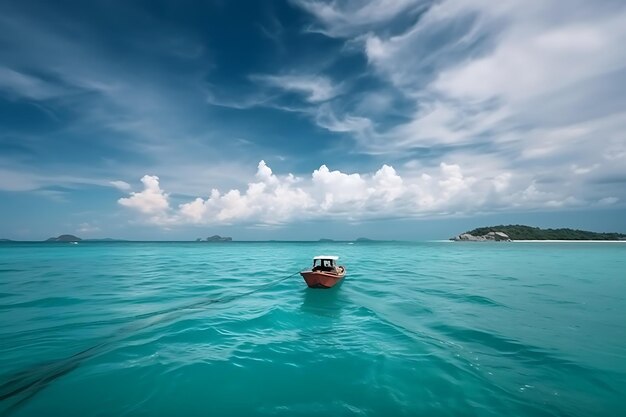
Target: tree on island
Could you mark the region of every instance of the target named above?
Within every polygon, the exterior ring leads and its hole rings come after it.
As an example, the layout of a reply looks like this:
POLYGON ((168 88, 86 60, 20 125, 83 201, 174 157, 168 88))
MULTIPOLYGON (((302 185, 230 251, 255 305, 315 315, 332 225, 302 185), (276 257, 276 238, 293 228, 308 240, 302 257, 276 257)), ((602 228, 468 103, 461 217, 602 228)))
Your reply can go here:
MULTIPOLYGON (((470 235, 476 237, 480 237, 495 233, 504 233, 512 240, 598 240, 609 241, 626 240, 626 234, 618 233, 600 233, 567 228, 553 229, 544 229, 523 225, 501 225, 495 226, 477 228, 461 235, 470 235)), ((452 240, 465 240, 456 238, 452 240)))

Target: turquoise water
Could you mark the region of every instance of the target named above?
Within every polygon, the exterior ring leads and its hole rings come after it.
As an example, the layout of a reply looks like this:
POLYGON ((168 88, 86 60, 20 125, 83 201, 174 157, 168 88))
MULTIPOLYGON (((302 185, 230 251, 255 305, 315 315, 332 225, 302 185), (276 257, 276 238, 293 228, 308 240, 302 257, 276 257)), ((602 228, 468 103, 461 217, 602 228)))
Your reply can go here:
POLYGON ((626 244, 545 243, 432 243, 235 243, 229 244, 149 243, 1 244, 0 252, 0 415, 25 416, 168 416, 259 415, 304 416, 342 415, 349 416, 557 416, 626 415, 626 244), (349 272, 341 286, 329 290, 309 290, 295 272, 309 266, 312 255, 337 253, 349 272))

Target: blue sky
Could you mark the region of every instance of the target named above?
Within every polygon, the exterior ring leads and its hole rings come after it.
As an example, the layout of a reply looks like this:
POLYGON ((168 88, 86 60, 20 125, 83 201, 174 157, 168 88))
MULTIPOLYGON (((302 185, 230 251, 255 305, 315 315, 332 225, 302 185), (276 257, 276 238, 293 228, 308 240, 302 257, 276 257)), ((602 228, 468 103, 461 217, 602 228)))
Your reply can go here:
POLYGON ((617 0, 509 1, 498 4, 486 0, 266 1, 49 1, 0 2, 0 237, 37 240, 69 232, 84 237, 114 237, 130 239, 192 239, 220 233, 239 239, 348 239, 358 237, 417 239, 443 238, 483 224, 514 223, 626 232, 626 24, 626 3, 617 0))

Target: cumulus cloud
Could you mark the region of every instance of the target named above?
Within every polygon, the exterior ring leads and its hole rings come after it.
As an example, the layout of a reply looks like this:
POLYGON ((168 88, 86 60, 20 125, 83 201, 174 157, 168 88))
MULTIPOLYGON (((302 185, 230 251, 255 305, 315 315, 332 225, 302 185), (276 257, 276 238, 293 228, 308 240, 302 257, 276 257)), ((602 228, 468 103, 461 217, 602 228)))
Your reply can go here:
POLYGON ((261 161, 258 165, 255 181, 249 183, 245 191, 234 189, 222 194, 219 190, 213 189, 208 198, 204 199, 199 197, 188 203, 181 204, 178 209, 177 220, 184 223, 229 223, 245 221, 250 221, 269 224, 286 222, 307 212, 309 208, 313 206, 313 200, 310 195, 298 186, 299 179, 290 174, 283 177, 276 176, 265 162, 261 161))
POLYGON ((169 200, 169 195, 160 188, 159 179, 157 176, 146 175, 141 178, 144 188, 141 192, 131 192, 129 197, 119 199, 118 203, 123 206, 130 208, 148 216, 149 221, 156 223, 163 223, 170 220, 169 213, 170 209, 169 200))
MULTIPOLYGON (((178 224, 236 224, 279 225, 301 220, 332 218, 357 221, 381 218, 404 218, 472 213, 508 209, 545 209, 575 206, 586 202, 570 193, 572 188, 564 187, 556 189, 537 182, 530 177, 517 177, 505 170, 500 170, 496 176, 491 173, 468 173, 459 165, 445 163, 419 171, 409 169, 403 177, 391 165, 384 165, 373 173, 349 173, 330 169, 324 164, 305 179, 290 174, 277 176, 264 161, 260 161, 255 175, 244 190, 234 189, 224 192, 214 188, 207 197, 202 197, 174 206, 159 185, 158 177, 145 175, 142 179, 144 190, 118 200, 120 204, 138 213, 144 221, 159 225, 170 226, 178 224)), ((615 196, 603 197, 591 197, 590 203, 600 201, 600 204, 609 205, 618 201, 615 196)))

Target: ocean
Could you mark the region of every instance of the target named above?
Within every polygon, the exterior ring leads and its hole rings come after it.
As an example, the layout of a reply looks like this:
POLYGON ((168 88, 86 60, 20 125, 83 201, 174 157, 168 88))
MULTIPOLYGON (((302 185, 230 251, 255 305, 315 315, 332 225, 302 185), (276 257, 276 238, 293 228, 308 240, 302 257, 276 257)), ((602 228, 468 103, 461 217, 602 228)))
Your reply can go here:
POLYGON ((0 416, 350 416, 626 416, 626 243, 565 243, 339 242, 125 243, 82 242, 77 245, 58 243, 0 243, 0 416), (338 254, 348 273, 342 284, 330 290, 308 289, 297 272, 310 266, 313 255, 338 254))

